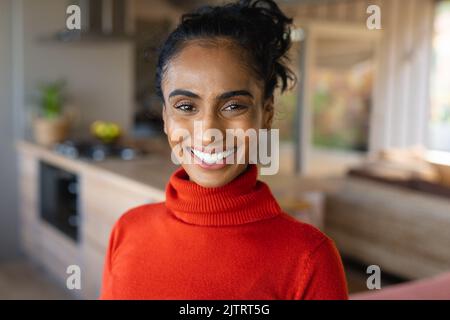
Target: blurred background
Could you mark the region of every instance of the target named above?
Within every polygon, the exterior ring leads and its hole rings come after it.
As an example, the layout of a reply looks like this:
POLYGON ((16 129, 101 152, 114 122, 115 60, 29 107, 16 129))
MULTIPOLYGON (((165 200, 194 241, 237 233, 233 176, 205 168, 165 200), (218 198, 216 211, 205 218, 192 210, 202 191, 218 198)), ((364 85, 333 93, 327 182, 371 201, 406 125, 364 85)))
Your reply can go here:
MULTIPOLYGON (((276 97, 275 127, 281 129, 280 171, 277 175, 259 177, 268 183, 286 212, 325 231, 336 243, 343 257, 352 298, 450 298, 450 105, 450 0, 278 0, 280 7, 294 19, 290 65, 300 81, 292 91, 276 97), (368 291, 366 269, 371 264, 381 268, 382 290, 368 291), (379 18, 380 28, 368 28, 373 18, 379 18)), ((163 201, 165 184, 174 168, 162 129, 161 106, 154 91, 154 77, 158 48, 183 13, 204 4, 220 4, 224 1, 180 0, 0 0, 0 299, 95 299, 99 293, 104 255, 112 225, 125 210, 144 203, 163 201), (75 3, 81 10, 81 31, 66 29, 67 7, 75 3), (78 265, 81 271, 81 289, 69 290, 66 285, 69 265, 78 265)))

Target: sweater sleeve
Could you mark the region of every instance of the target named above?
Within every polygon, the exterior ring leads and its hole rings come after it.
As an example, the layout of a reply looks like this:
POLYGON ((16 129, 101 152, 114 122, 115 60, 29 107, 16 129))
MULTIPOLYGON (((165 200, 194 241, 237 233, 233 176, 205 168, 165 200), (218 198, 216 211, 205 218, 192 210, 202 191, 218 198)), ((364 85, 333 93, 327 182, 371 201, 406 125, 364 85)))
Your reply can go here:
POLYGON ((348 289, 342 261, 338 251, 334 243, 330 238, 326 237, 310 254, 306 261, 306 268, 301 278, 299 299, 310 300, 348 300, 348 289))

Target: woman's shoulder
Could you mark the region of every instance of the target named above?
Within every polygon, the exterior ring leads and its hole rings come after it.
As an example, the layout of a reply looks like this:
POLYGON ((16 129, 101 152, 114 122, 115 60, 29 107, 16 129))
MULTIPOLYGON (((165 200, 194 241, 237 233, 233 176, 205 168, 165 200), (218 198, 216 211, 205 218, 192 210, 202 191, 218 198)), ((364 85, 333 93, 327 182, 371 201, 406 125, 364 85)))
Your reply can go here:
POLYGON ((315 300, 328 299, 337 300, 344 299, 348 299, 348 292, 342 260, 334 240, 317 227, 297 219, 285 213, 281 218, 284 222, 284 226, 290 233, 289 237, 294 240, 290 250, 297 252, 302 252, 299 256, 299 263, 300 269, 298 281, 298 294, 297 299, 311 299, 315 300))
POLYGON ((333 243, 333 240, 329 237, 321 230, 317 227, 313 225, 299 220, 288 214, 289 213, 282 212, 278 217, 278 229, 283 231, 281 235, 294 247, 302 247, 302 249, 307 249, 306 251, 312 252, 327 242, 333 243))
POLYGON ((148 223, 156 217, 165 210, 164 202, 158 202, 156 203, 150 203, 141 205, 131 208, 125 212, 120 216, 116 222, 116 227, 130 227, 134 225, 140 225, 148 223))
POLYGON ((303 276, 303 280, 314 277, 324 279, 329 282, 334 289, 322 294, 322 298, 328 296, 332 298, 345 299, 346 295, 345 279, 341 257, 334 240, 317 227, 313 225, 301 221, 286 213, 279 215, 280 225, 286 232, 286 242, 289 241, 289 249, 292 252, 301 253, 299 258, 301 265, 306 267, 307 270, 302 269, 303 276))

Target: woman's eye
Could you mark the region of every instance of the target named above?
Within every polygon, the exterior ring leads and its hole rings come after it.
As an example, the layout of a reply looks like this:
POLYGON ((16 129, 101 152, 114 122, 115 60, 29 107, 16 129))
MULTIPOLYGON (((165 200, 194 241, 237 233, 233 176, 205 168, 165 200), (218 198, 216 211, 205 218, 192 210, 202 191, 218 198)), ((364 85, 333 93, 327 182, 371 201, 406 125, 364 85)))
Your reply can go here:
POLYGON ((240 111, 245 109, 248 107, 241 105, 236 104, 232 104, 227 106, 222 109, 224 111, 240 111))
POLYGON ((187 104, 181 104, 183 105, 179 105, 175 106, 175 108, 184 112, 190 112, 195 111, 195 107, 192 106, 187 104))

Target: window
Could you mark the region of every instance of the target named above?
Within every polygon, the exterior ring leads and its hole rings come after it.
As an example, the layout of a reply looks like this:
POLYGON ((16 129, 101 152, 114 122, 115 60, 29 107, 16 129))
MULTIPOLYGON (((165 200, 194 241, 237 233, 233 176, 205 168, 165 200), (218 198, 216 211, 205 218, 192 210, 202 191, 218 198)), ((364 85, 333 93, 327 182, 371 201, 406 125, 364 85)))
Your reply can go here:
POLYGON ((430 88, 430 116, 429 133, 429 149, 445 151, 450 152, 450 59, 450 1, 442 1, 437 3, 436 7, 434 28, 432 66, 430 88))
POLYGON ((372 42, 359 39, 332 38, 322 37, 317 40, 317 52, 315 70, 312 81, 312 103, 313 120, 312 141, 314 146, 330 149, 339 149, 345 151, 359 151, 364 152, 368 150, 368 132, 374 70, 373 57, 374 51, 372 42))

